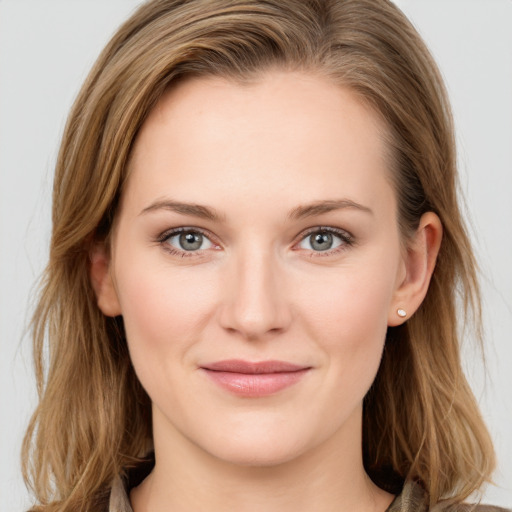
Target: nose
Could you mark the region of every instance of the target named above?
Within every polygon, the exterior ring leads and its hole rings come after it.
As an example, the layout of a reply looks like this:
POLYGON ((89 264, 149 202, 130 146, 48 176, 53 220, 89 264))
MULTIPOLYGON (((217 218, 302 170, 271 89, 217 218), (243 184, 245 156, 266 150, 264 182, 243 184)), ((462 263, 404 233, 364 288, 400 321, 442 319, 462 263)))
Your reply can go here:
POLYGON ((223 299, 220 314, 220 323, 223 328, 248 340, 255 340, 260 339, 283 332, 289 327, 292 315, 284 284, 283 271, 279 267, 274 256, 269 253, 254 248, 234 258, 223 284, 223 299))

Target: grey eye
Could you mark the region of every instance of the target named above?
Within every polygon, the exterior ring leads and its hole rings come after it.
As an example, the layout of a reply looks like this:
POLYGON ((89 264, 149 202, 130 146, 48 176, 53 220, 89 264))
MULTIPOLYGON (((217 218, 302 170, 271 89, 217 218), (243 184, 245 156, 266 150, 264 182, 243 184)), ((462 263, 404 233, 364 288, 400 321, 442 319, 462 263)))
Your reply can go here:
POLYGON ((342 235, 337 235, 328 231, 317 231, 312 233, 311 233, 304 238, 298 246, 303 249, 311 250, 317 252, 327 251, 335 248, 340 246, 344 241, 341 236, 342 235))
POLYGON ((179 237, 179 245, 183 250, 192 251, 200 249, 203 242, 203 238, 202 234, 198 233, 182 233, 179 237))
POLYGON ((310 241, 311 247, 315 250, 320 251, 324 251, 332 248, 333 242, 333 237, 331 233, 317 233, 310 236, 310 241))
POLYGON ((196 231, 184 231, 169 237, 167 243, 177 249, 188 252, 209 249, 207 248, 213 247, 211 241, 201 233, 196 231))

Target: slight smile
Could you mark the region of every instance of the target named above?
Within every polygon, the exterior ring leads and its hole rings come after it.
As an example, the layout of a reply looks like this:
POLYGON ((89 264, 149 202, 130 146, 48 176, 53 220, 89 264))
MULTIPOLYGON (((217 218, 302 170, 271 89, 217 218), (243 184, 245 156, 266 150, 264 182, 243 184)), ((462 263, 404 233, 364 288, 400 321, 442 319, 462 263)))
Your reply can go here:
POLYGON ((251 398, 263 397, 274 394, 297 383, 312 368, 286 362, 273 360, 257 362, 251 362, 240 360, 225 360, 207 364, 199 368, 218 385, 236 395, 251 398))

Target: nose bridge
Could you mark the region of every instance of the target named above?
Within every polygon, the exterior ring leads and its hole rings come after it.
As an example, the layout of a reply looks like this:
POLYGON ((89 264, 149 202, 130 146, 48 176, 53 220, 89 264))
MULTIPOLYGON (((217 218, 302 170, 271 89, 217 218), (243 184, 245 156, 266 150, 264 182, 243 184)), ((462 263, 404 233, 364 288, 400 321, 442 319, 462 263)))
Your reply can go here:
POLYGON ((288 326, 291 315, 283 284, 284 277, 280 271, 276 255, 267 248, 256 247, 252 244, 239 251, 233 258, 230 269, 221 319, 223 327, 231 331, 236 331, 245 338, 252 339, 261 337, 268 333, 282 331, 288 326))

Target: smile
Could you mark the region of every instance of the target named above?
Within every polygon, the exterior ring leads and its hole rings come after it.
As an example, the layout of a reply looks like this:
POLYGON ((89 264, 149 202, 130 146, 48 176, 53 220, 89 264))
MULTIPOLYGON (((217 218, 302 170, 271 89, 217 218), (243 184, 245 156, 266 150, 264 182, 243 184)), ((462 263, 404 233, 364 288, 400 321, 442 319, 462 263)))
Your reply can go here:
POLYGON ((222 388, 238 396, 254 398, 272 395, 299 382, 311 368, 280 361, 249 362, 240 360, 227 360, 209 364, 201 367, 202 371, 214 382, 222 388))

